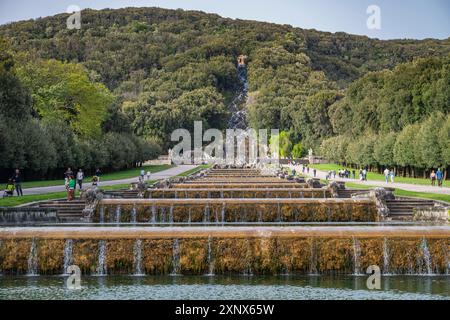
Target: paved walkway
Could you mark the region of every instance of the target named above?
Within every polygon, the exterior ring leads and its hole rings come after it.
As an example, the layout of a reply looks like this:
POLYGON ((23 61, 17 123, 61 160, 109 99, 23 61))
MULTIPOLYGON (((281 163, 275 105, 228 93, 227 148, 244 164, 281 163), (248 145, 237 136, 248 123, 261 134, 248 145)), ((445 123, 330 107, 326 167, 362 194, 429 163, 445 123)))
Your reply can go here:
MULTIPOLYGON (((450 187, 440 187, 428 185, 420 185, 412 184, 391 182, 387 183, 383 181, 371 180, 365 181, 361 181, 358 179, 354 179, 340 178, 336 177, 336 179, 329 179, 331 180, 349 182, 365 185, 373 186, 386 187, 396 188, 416 192, 421 192, 441 194, 445 194, 450 195, 450 187)), ((327 173, 323 171, 317 170, 316 177, 325 180, 327 173)), ((297 173, 302 174, 302 169, 300 165, 296 165, 295 169, 297 173)), ((311 167, 308 175, 306 172, 303 174, 308 176, 313 177, 313 170, 311 167)), ((294 165, 287 165, 286 167, 294 168, 294 165)))
MULTIPOLYGON (((151 180, 159 180, 169 178, 181 174, 198 166, 196 165, 181 165, 172 168, 154 173, 151 174, 151 180)), ((58 192, 66 191, 65 187, 63 184, 59 186, 40 187, 23 189, 24 195, 31 195, 58 192)), ((139 177, 135 177, 131 178, 119 180, 101 181, 100 180, 99 187, 106 186, 110 186, 122 184, 129 184, 133 182, 137 182, 139 177)), ((84 183, 83 188, 91 186, 91 183, 84 183)))

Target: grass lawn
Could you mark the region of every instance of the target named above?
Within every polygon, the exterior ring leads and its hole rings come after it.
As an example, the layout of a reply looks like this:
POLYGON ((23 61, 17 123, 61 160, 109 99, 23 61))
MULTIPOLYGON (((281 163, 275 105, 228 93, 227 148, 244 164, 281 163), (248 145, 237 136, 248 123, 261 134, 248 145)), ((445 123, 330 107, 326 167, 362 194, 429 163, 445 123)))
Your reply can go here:
MULTIPOLYGON (((411 197, 428 199, 449 202, 450 204, 450 195, 420 192, 409 191, 401 189, 396 188, 394 193, 396 196, 400 196, 411 197)), ((375 188, 377 186, 364 185, 353 183, 348 183, 348 182, 345 184, 347 188, 366 190, 371 188, 375 188)))
MULTIPOLYGON (((423 185, 431 185, 431 181, 429 179, 417 178, 412 178, 396 176, 394 181, 400 183, 405 183, 423 185)), ((352 171, 352 168, 345 167, 335 164, 329 163, 331 164, 314 164, 308 165, 312 168, 315 168, 322 171, 327 171, 334 170, 337 172, 341 169, 346 169, 352 171)), ((385 178, 383 174, 374 173, 369 171, 367 174, 367 179, 370 180, 381 181, 385 181, 385 178)), ((444 181, 442 185, 447 186, 450 184, 448 181, 444 181)), ((359 170, 356 170, 356 176, 358 177, 359 170)))
MULTIPOLYGON (((40 201, 61 199, 67 197, 67 193, 63 191, 64 192, 58 192, 42 194, 34 195, 27 195, 20 197, 15 196, 6 198, 0 198, 0 207, 11 207, 33 202, 40 201)), ((130 184, 117 184, 119 185, 105 186, 101 186, 100 188, 105 191, 111 191, 118 190, 130 187, 130 184)), ((146 183, 152 184, 157 180, 153 180, 146 183)), ((76 197, 79 197, 79 192, 77 189, 76 193, 76 197)))
POLYGON ((196 173, 204 169, 211 167, 211 165, 200 165, 196 167, 187 171, 177 175, 176 177, 185 177, 196 173))
MULTIPOLYGON (((151 165, 116 172, 108 173, 101 175, 101 181, 108 181, 126 179, 136 177, 140 175, 140 171, 144 168, 145 172, 149 171, 153 173, 168 169, 174 166, 170 165, 151 165)), ((40 187, 55 186, 64 184, 64 178, 59 180, 53 180, 31 181, 25 182, 21 185, 23 189, 29 188, 40 187)), ((90 182, 93 176, 89 176, 84 179, 85 182, 90 182)))

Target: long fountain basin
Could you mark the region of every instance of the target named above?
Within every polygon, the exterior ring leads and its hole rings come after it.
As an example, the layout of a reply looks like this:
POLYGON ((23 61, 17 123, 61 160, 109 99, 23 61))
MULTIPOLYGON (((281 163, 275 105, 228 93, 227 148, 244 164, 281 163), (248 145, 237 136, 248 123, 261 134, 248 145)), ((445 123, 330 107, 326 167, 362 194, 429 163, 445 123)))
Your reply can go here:
POLYGON ((367 199, 307 198, 222 198, 218 199, 208 198, 189 199, 103 199, 98 205, 92 221, 101 223, 112 222, 120 223, 147 222, 166 222, 170 223, 191 222, 209 222, 214 223, 237 222, 349 222, 353 221, 360 222, 371 222, 379 220, 378 212, 374 201, 367 199))
POLYGON ((222 182, 204 182, 206 183, 195 181, 195 182, 183 183, 176 183, 171 185, 170 188, 202 188, 216 188, 214 189, 223 188, 261 188, 265 189, 274 188, 284 188, 282 187, 291 188, 307 188, 307 183, 284 182, 272 183, 268 182, 262 183, 256 183, 252 182, 246 183, 222 182))
POLYGON ((180 228, 116 227, 93 228, 86 227, 0 228, 0 268, 3 274, 62 274, 66 267, 73 264, 79 266, 83 274, 111 275, 120 274, 316 274, 364 274, 368 266, 377 265, 384 274, 449 274, 450 227, 353 227, 184 227, 180 228))
POLYGON ((272 188, 269 190, 258 188, 222 188, 219 190, 208 188, 199 188, 201 189, 188 188, 184 189, 180 188, 174 189, 149 189, 146 193, 145 197, 148 198, 330 198, 332 193, 327 189, 299 188, 272 188))

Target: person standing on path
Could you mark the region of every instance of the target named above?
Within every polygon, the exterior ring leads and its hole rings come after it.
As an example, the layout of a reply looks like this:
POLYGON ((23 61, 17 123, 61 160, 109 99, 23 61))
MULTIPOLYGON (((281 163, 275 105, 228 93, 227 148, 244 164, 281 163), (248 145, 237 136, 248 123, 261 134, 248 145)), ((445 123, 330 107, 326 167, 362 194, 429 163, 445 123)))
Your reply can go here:
POLYGON ((83 180, 84 178, 84 174, 81 168, 80 168, 78 172, 77 173, 76 179, 77 181, 78 186, 79 184, 79 188, 81 191, 82 187, 83 180))
POLYGON ((315 168, 313 169, 313 173, 314 179, 316 176, 316 172, 317 172, 315 168))
POLYGON ((388 183, 389 181, 390 170, 386 167, 384 171, 383 171, 385 178, 385 182, 388 183))
POLYGON ((148 182, 149 181, 151 180, 151 172, 149 171, 147 171, 146 177, 148 182))
POLYGON ((15 189, 17 193, 17 196, 23 196, 23 193, 21 185, 23 180, 22 181, 22 176, 19 169, 16 169, 14 175, 12 179, 14 184, 15 189))
POLYGON ((97 177, 97 182, 101 181, 100 180, 100 178, 101 172, 99 168, 97 168, 95 172, 95 176, 97 177))
POLYGON ((442 172, 439 167, 436 173, 436 177, 438 182, 438 186, 441 187, 442 187, 443 176, 443 172, 442 172))
POLYGON ((141 169, 140 174, 141 179, 139 180, 144 181, 145 175, 145 170, 143 169, 141 169))
POLYGON ((69 166, 64 174, 65 176, 65 178, 69 179, 71 175, 72 177, 73 173, 73 172, 69 166))
POLYGON ((436 176, 436 174, 434 170, 433 169, 430 175, 431 183, 432 186, 435 186, 436 176))

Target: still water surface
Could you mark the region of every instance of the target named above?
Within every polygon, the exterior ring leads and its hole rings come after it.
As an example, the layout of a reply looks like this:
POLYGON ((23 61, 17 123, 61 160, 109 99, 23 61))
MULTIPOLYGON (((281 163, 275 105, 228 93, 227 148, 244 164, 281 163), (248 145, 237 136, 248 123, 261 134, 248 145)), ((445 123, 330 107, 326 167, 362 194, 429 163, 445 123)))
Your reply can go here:
POLYGON ((450 300, 450 276, 382 276, 381 283, 381 290, 367 290, 365 276, 141 276, 82 276, 80 290, 66 289, 66 276, 22 276, 18 277, 0 276, 0 299, 108 299, 206 299, 314 299, 339 299, 343 300, 360 299, 445 299, 450 300))

